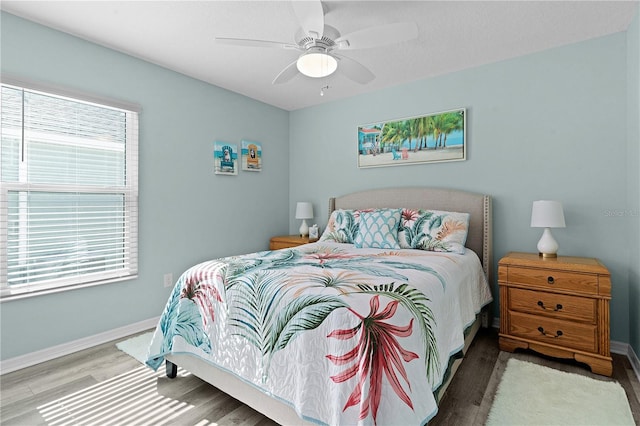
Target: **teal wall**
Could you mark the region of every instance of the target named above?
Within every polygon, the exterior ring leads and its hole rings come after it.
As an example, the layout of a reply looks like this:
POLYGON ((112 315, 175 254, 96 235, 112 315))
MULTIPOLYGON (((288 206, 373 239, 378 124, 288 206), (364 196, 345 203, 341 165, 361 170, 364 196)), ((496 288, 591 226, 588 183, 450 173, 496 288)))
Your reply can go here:
POLYGON ((266 249, 270 236, 288 232, 289 199, 288 194, 289 171, 288 112, 76 38, 21 19, 9 14, 1 13, 1 71, 20 78, 83 91, 141 105, 139 158, 139 276, 136 280, 21 300, 0 303, 1 359, 6 359, 114 329, 158 316, 166 303, 170 289, 163 287, 163 273, 172 272, 175 278, 195 262, 216 257, 266 249), (237 176, 220 176, 213 173, 213 141, 220 140, 239 144, 242 138, 263 142, 264 170, 260 173, 240 171, 237 176))
POLYGON ((567 228, 554 230, 562 254, 599 257, 611 271, 613 280, 612 339, 631 343, 640 355, 639 309, 640 305, 640 235, 638 230, 640 153, 638 147, 638 14, 629 31, 296 111, 290 113, 3 13, 1 30, 2 72, 136 103, 142 106, 140 144, 140 272, 138 280, 0 304, 2 343, 1 360, 158 316, 169 292, 162 287, 162 274, 171 271, 175 276, 199 260, 266 248, 270 235, 297 232, 300 222, 293 217, 295 201, 313 201, 318 225, 326 225, 327 197, 373 187, 422 186, 452 187, 491 194, 494 202, 494 263, 510 250, 533 251, 542 230, 529 228, 531 201, 544 198, 559 199, 564 203, 567 228), (361 124, 458 108, 467 107, 468 157, 464 162, 363 169, 356 166, 356 126, 361 124), (211 143, 217 139, 238 143, 243 137, 263 142, 265 171, 229 177, 212 174, 211 143))
MULTIPOLYGON (((637 298, 638 282, 630 280, 630 269, 637 271, 637 262, 629 257, 630 248, 637 254, 638 240, 630 241, 629 229, 637 228, 638 216, 617 214, 629 211, 628 196, 639 191, 638 180, 637 134, 633 140, 627 134, 627 119, 638 121, 627 114, 627 63, 627 32, 612 35, 429 79, 293 112, 290 118, 290 174, 299 178, 290 180, 290 200, 310 199, 320 213, 317 222, 325 226, 328 197, 374 187, 418 186, 425 185, 456 188, 493 195, 494 243, 494 272, 498 260, 509 251, 534 251, 542 230, 529 227, 532 202, 538 199, 557 199, 563 202, 567 227, 552 231, 560 245, 560 254, 601 258, 612 274, 611 330, 613 340, 630 342, 630 318, 637 318, 639 304, 629 302, 631 294, 637 298), (463 162, 357 169, 356 128, 360 124, 420 115, 462 107, 467 108, 468 158, 463 162), (629 150, 637 153, 628 159, 629 150)), ((292 217, 289 230, 295 230, 298 223, 292 217)), ((497 284, 494 279, 493 290, 497 297, 497 284)))
POLYGON ((628 100, 627 105, 628 111, 627 115, 628 135, 627 143, 628 147, 627 161, 628 183, 628 206, 630 230, 628 234, 629 238, 629 314, 630 332, 629 341, 636 353, 640 358, 640 6, 636 11, 635 17, 627 32, 627 87, 628 100))

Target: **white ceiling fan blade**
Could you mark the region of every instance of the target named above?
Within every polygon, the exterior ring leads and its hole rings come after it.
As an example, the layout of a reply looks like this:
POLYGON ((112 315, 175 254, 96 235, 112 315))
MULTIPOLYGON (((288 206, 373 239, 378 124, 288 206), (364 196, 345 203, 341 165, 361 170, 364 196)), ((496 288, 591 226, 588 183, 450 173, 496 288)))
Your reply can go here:
POLYGON ((293 0, 292 3, 293 9, 296 16, 301 27, 306 34, 316 39, 318 39, 322 37, 324 30, 324 13, 321 1, 317 0, 308 1, 306 0, 293 0))
POLYGON ((289 81, 299 73, 297 66, 297 58, 296 60, 283 69, 275 78, 272 82, 273 85, 281 84, 285 83, 289 81))
POLYGON ((404 23, 396 23, 362 29, 342 36, 335 40, 338 49, 342 50, 355 49, 362 49, 378 47, 397 43, 414 39, 418 37, 418 26, 413 22, 406 22, 404 23))
POLYGON ((342 72, 345 76, 354 81, 361 84, 366 84, 370 82, 375 79, 375 75, 366 67, 355 60, 350 58, 333 54, 338 60, 339 58, 338 71, 342 72))
POLYGON ((293 49, 299 50, 299 46, 289 43, 280 42, 264 40, 243 39, 237 38, 215 37, 214 41, 219 44, 233 45, 236 46, 270 48, 293 49))

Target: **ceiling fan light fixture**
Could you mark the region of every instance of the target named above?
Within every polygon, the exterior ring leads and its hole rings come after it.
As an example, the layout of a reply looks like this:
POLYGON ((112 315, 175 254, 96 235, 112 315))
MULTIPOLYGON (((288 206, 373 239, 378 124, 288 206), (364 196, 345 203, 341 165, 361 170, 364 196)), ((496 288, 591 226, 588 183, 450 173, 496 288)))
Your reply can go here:
POLYGON ((332 56, 324 52, 312 51, 300 56, 297 61, 297 69, 304 75, 315 78, 327 77, 337 70, 337 60, 332 56))

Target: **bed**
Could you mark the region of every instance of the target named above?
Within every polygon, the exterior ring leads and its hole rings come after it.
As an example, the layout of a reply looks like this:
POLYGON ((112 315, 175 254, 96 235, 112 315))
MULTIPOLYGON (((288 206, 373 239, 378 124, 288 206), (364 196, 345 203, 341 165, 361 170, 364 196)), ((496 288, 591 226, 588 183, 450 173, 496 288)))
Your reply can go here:
POLYGON ((168 377, 175 377, 177 365, 281 424, 425 424, 437 414, 437 405, 481 323, 488 324, 487 314, 480 311, 491 302, 491 198, 486 195, 448 189, 419 187, 379 189, 363 191, 329 199, 329 225, 318 242, 287 249, 260 252, 214 260, 194 265, 179 278, 157 326, 148 353, 148 365, 157 370, 165 360, 168 377), (426 225, 438 235, 425 231, 426 225))

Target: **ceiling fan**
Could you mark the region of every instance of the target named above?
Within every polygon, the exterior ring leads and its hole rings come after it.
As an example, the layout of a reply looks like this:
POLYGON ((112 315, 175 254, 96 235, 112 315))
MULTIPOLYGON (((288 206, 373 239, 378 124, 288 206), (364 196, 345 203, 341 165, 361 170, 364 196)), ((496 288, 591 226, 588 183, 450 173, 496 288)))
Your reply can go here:
POLYGON ((325 23, 325 16, 322 1, 313 1, 291 1, 294 13, 301 27, 295 34, 296 44, 274 41, 218 37, 214 39, 218 43, 241 46, 274 48, 295 50, 301 52, 298 58, 285 67, 275 78, 271 84, 280 84, 288 82, 299 73, 315 78, 320 78, 328 76, 338 70, 346 77, 360 84, 367 84, 376 77, 369 69, 354 59, 337 54, 336 51, 373 48, 397 43, 414 39, 418 37, 418 28, 414 22, 395 23, 362 29, 343 35, 335 28, 325 23))

